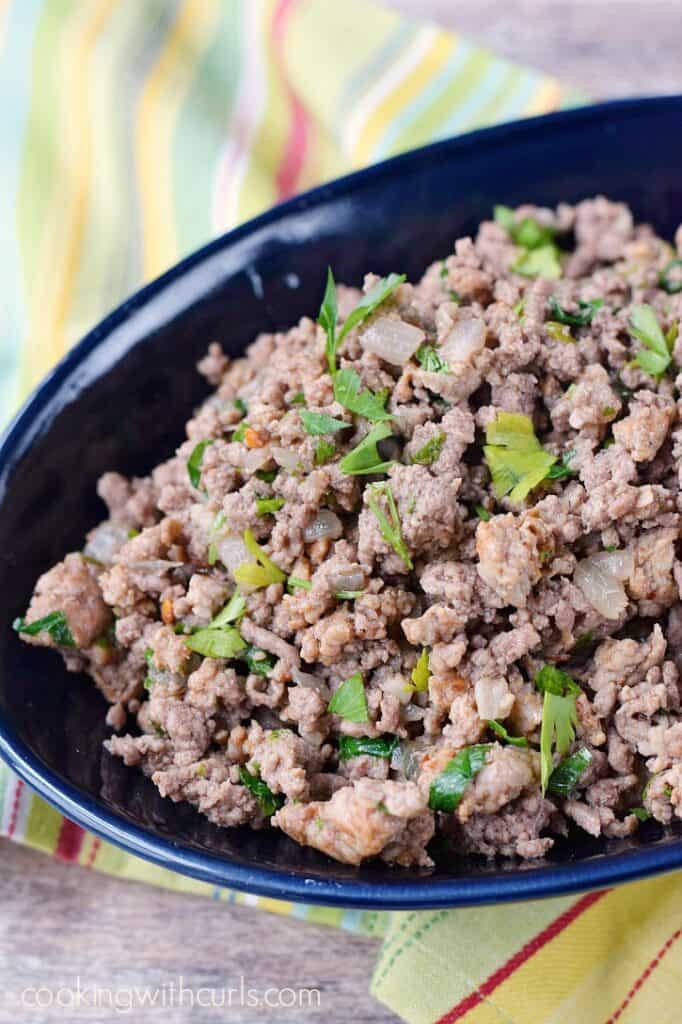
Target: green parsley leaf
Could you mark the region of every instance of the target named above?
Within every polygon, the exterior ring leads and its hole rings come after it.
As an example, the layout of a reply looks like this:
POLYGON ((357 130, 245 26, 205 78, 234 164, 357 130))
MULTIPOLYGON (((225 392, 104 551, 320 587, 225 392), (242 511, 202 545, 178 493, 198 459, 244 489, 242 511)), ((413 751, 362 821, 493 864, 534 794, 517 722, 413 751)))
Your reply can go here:
POLYGON ((489 521, 492 517, 490 512, 481 505, 480 504, 475 506, 475 512, 478 518, 482 521, 489 521))
POLYGON ((255 476, 261 481, 270 483, 274 480, 277 475, 278 469, 274 469, 272 470, 260 470, 256 471, 255 476))
POLYGON ((418 660, 411 673, 412 688, 414 692, 427 692, 428 688, 428 682, 430 677, 429 654, 427 648, 423 648, 418 660))
POLYGON ((134 528, 130 528, 127 532, 127 538, 130 539, 135 538, 133 537, 139 536, 140 532, 138 529, 134 528))
POLYGON ((435 346, 428 344, 423 344, 416 350, 415 357, 425 371, 437 373, 446 373, 450 372, 449 364, 443 359, 435 346))
POLYGON ((492 478, 493 488, 498 498, 508 495, 513 502, 521 501, 544 480, 557 459, 542 448, 535 434, 530 418, 522 414, 499 412, 495 420, 486 427, 486 444, 483 451, 492 478))
POLYGON ((448 269, 445 261, 443 260, 440 266, 439 275, 442 280, 448 276, 448 269))
POLYGON ((233 432, 231 436, 231 442, 244 442, 246 432, 250 427, 249 423, 243 419, 233 432))
POLYGON ((560 278, 562 272, 558 248, 553 242, 524 252, 510 268, 525 277, 542 277, 549 280, 555 280, 560 278))
POLYGON ((588 325, 592 320, 597 310, 603 307, 604 303, 604 299, 595 299, 587 301, 579 300, 578 304, 579 312, 574 313, 566 311, 555 296, 550 296, 548 301, 552 314, 552 319, 561 324, 580 327, 588 325))
POLYGON ((284 582, 286 578, 285 574, 279 569, 259 546, 251 530, 247 528, 244 532, 243 539, 248 551, 253 555, 257 564, 250 562, 241 563, 234 571, 235 581, 244 585, 258 587, 266 587, 273 583, 284 582))
POLYGON ((45 616, 27 624, 24 618, 16 618, 11 626, 16 632, 34 636, 44 631, 48 633, 52 640, 58 645, 64 647, 75 647, 75 643, 64 612, 56 609, 45 616))
POLYGON ((651 819, 652 815, 645 807, 637 807, 632 809, 627 813, 633 814, 640 822, 644 822, 651 819))
POLYGON ((659 277, 659 286, 669 294, 676 294, 682 291, 682 273, 675 268, 682 268, 682 259, 672 259, 664 268, 659 277))
POLYGON ((243 615, 246 609, 246 600, 244 596, 237 587, 233 593, 229 601, 225 606, 211 622, 208 628, 219 628, 230 623, 237 622, 243 615))
POLYGON ((364 591, 360 590, 356 591, 346 590, 340 590, 336 591, 334 596, 339 600, 353 600, 363 595, 364 591))
POLYGON ((307 410, 302 410, 300 414, 304 429, 308 434, 315 435, 322 435, 337 432, 348 428, 352 425, 322 413, 317 413, 307 410))
POLYGON ((352 328, 353 329, 369 317, 396 289, 402 283, 407 279, 405 274, 400 275, 393 273, 377 281, 367 294, 365 294, 349 314, 344 323, 339 334, 339 344, 352 328))
POLYGON ((305 397, 303 392, 299 391, 292 397, 290 401, 290 405, 297 406, 305 406, 305 397))
POLYGON ((275 656, 253 646, 249 645, 246 650, 244 658, 251 672, 260 676, 267 677, 268 673, 274 668, 277 660, 275 656))
POLYGON ((570 328, 559 322, 553 321, 547 321, 544 325, 545 332, 555 341, 567 344, 575 344, 576 340, 570 332, 570 328))
POLYGON ((568 674, 552 665, 544 665, 536 675, 534 684, 544 694, 540 749, 541 757, 541 783, 543 795, 546 791, 553 771, 553 754, 555 750, 561 757, 565 757, 571 744, 575 739, 575 728, 577 722, 576 698, 581 692, 580 688, 568 674))
POLYGON ((514 216, 514 212, 510 207, 499 204, 493 207, 493 217, 496 223, 511 235, 514 229, 515 223, 514 216))
POLYGON ((206 657, 218 659, 222 658, 227 659, 234 657, 245 648, 246 644, 236 628, 232 626, 224 626, 220 628, 213 628, 209 626, 198 631, 185 638, 186 645, 192 650, 206 657))
POLYGON ((201 473, 201 466, 206 447, 214 442, 210 440, 203 440, 195 446, 187 462, 187 468, 188 474, 191 484, 194 488, 198 489, 200 485, 201 473))
POLYGON ((284 499, 280 497, 273 497, 269 498, 263 497, 257 497, 256 500, 257 515, 262 516, 267 514, 271 514, 282 508, 285 503, 284 499))
POLYGON ((399 738, 395 736, 384 735, 376 738, 362 737, 341 736, 339 740, 339 754, 340 760, 344 761, 353 757, 365 755, 389 760, 399 742, 399 738))
POLYGON ((413 570, 413 564, 402 535, 400 520, 392 490, 388 482, 371 484, 366 490, 367 504, 377 519, 382 537, 395 551, 409 570, 413 570), (385 499, 388 509, 388 516, 384 511, 380 503, 381 496, 385 499))
POLYGON ((315 447, 314 454, 314 464, 318 466, 326 464, 334 455, 336 451, 336 447, 334 443, 323 438, 318 441, 315 447))
POLYGON ((595 637, 593 631, 586 631, 586 632, 578 636, 572 650, 573 653, 578 653, 588 648, 594 641, 595 637))
POLYGON ((500 722, 496 720, 488 720, 487 725, 493 732, 508 744, 518 747, 528 747, 528 740, 524 737, 511 736, 504 725, 500 722))
POLYGON ((411 458, 411 463, 422 465, 430 465, 437 461, 440 456, 446 436, 444 431, 430 438, 411 458))
POLYGON ((645 348, 638 351, 634 361, 641 369, 655 377, 660 377, 667 369, 671 361, 670 350, 653 308, 647 304, 633 306, 630 319, 630 329, 632 334, 641 341, 645 348))
POLYGON ((239 397, 234 399, 233 404, 236 410, 240 413, 242 417, 246 416, 248 411, 247 406, 243 399, 239 397))
POLYGON ((328 705, 328 711, 335 714, 349 721, 360 723, 369 721, 369 716, 362 674, 358 672, 342 683, 333 695, 328 705))
POLYGON ((431 783, 429 797, 429 807, 433 810, 449 813, 453 813, 460 803, 466 788, 486 763, 487 754, 490 748, 490 744, 478 744, 462 748, 448 763, 443 771, 433 779, 431 783))
POLYGON ((303 589, 309 592, 312 588, 312 581, 292 576, 290 576, 287 581, 287 589, 291 592, 297 589, 303 589))
POLYGON ((338 320, 338 307, 335 281, 332 270, 328 266, 326 286, 318 317, 318 324, 326 331, 326 353, 329 371, 332 376, 336 373, 336 357, 339 341, 336 336, 336 331, 338 320))
POLYGON ((559 764, 551 773, 547 786, 547 790, 557 795, 566 797, 570 796, 582 775, 592 761, 592 754, 587 748, 580 748, 559 764))
POLYGON ((344 369, 337 372, 334 378, 333 388, 335 399, 346 408, 372 422, 378 422, 392 419, 391 414, 386 411, 385 407, 388 396, 387 388, 378 393, 374 393, 368 389, 362 390, 360 377, 356 372, 350 369, 344 369))
POLYGON ((576 454, 575 450, 571 450, 562 454, 561 460, 553 465, 547 473, 547 479, 559 479, 576 475, 575 471, 570 468, 570 463, 576 454))
POLYGON ((261 779, 259 774, 251 774, 246 767, 242 765, 239 769, 240 782, 255 796, 260 806, 262 813, 267 817, 271 816, 284 804, 284 796, 280 794, 274 795, 266 783, 261 779))
POLYGON ((356 447, 346 454, 339 464, 341 471, 348 475, 363 475, 384 473, 392 466, 392 460, 384 461, 379 454, 377 447, 378 442, 391 435, 392 429, 388 423, 377 423, 356 447))

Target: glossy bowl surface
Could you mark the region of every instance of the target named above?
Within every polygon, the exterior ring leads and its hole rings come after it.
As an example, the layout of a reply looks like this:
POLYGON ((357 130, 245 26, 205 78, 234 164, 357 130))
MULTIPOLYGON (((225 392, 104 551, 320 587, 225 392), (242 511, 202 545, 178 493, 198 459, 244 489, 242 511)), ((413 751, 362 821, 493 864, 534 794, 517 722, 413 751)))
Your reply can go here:
POLYGON ((299 847, 277 831, 217 830, 187 806, 161 799, 151 783, 103 752, 105 702, 86 679, 66 674, 54 653, 21 644, 9 625, 25 609, 36 577, 69 551, 79 549, 85 532, 103 516, 94 483, 105 468, 141 475, 167 456, 181 439, 184 422, 206 391, 193 367, 210 340, 219 340, 229 353, 238 354, 259 331, 287 327, 303 314, 316 315, 328 263, 340 281, 359 284, 364 271, 420 273, 430 261, 449 252, 456 237, 471 232, 496 202, 553 204, 600 193, 629 202, 637 216, 670 237, 682 218, 682 96, 612 103, 492 128, 411 152, 304 194, 209 244, 131 298, 99 324, 46 378, 5 433, 0 449, 0 753, 29 785, 74 821, 138 855, 209 882, 281 898, 345 906, 395 908, 442 907, 516 900, 598 888, 681 866, 682 837, 648 822, 632 841, 602 841, 575 832, 541 865, 490 864, 470 860, 439 867, 434 873, 391 869, 379 864, 353 870, 299 847))

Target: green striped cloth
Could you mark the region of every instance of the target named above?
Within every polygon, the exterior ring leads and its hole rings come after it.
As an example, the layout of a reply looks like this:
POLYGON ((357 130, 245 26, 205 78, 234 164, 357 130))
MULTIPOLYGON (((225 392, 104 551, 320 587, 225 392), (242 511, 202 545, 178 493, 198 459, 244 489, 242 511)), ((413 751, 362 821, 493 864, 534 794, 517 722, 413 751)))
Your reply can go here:
MULTIPOLYGON (((0 218, 3 291, 0 325, 0 416, 6 419, 24 395, 84 332, 133 290, 206 241, 297 191, 415 145, 487 124, 554 109, 569 100, 557 81, 507 63, 432 25, 412 22, 357 0, 0 0, 0 92, 2 107, 0 218)), ((393 916, 294 906, 218 890, 152 866, 103 843, 66 820, 31 793, 6 767, 0 765, 0 834, 71 861, 125 877, 235 901, 379 935, 390 932, 375 984, 379 995, 414 1021, 436 1019, 433 998, 392 995, 395 963, 406 981, 404 952, 424 948, 419 915, 393 916)), ((444 920, 451 927, 460 919, 440 914, 428 928, 434 932, 444 920)), ((468 992, 468 977, 454 973, 461 991, 468 992)))

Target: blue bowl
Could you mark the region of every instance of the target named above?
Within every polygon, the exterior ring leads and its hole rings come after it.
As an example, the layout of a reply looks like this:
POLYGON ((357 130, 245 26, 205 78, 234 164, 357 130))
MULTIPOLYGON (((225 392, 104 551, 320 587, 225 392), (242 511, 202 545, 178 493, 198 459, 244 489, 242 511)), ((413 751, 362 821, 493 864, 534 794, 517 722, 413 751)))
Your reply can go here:
POLYGON ((87 679, 66 674, 54 653, 21 644, 9 625, 25 609, 36 577, 68 551, 80 549, 85 532, 103 516, 94 485, 105 468, 140 475, 167 456, 181 439, 184 421, 206 391, 193 367, 211 339, 237 355, 258 331, 286 328, 304 314, 315 315, 328 263, 340 281, 359 283, 364 271, 402 271, 417 277, 429 262, 450 252, 454 238, 472 232, 496 203, 573 201, 600 192, 629 203, 637 216, 670 237, 682 216, 682 96, 611 103, 488 129, 411 152, 302 195, 204 247, 131 298, 85 337, 42 383, 5 434, 0 447, 0 594, 0 753, 34 790, 74 821, 131 852, 169 868, 212 883, 286 899, 362 908, 450 907, 541 897, 603 887, 682 866, 682 836, 650 821, 634 839, 606 842, 575 831, 541 864, 488 863, 468 858, 427 873, 370 865, 357 869, 337 864, 276 831, 217 830, 190 807, 163 800, 150 782, 103 751, 105 703, 87 679))

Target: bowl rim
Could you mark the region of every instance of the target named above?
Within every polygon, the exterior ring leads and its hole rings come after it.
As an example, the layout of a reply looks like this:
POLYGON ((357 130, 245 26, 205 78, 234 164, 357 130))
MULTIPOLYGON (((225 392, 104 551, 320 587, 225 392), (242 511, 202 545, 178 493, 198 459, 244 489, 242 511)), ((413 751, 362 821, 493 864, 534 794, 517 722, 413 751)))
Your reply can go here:
MULTIPOLYGON (((168 869, 208 883, 272 898, 356 909, 425 909, 500 903, 562 895, 600 889, 682 867, 682 839, 652 846, 609 853, 578 861, 473 876, 431 880, 423 876, 408 882, 399 877, 393 882, 310 877, 280 868, 251 867, 207 851, 174 845, 172 838, 158 837, 111 811, 57 775, 34 754, 0 715, 0 755, 23 782, 72 821, 118 847, 168 869)), ((38 385, 0 436, 0 481, 35 439, 31 428, 38 415, 79 364, 121 324, 177 280, 221 250, 279 220, 344 195, 369 182, 399 174, 426 159, 437 159, 442 152, 465 154, 469 148, 486 148, 565 125, 617 119, 621 120, 647 112, 675 110, 682 112, 682 94, 616 100, 504 123, 424 145, 326 183, 283 202, 195 250, 110 312, 74 346, 38 385)))

